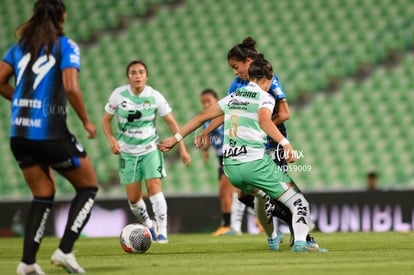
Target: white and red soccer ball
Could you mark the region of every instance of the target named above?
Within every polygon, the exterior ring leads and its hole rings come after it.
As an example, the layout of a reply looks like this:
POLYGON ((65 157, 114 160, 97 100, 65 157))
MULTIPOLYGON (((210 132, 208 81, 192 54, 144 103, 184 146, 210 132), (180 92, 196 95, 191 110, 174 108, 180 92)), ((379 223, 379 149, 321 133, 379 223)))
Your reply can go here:
POLYGON ((120 235, 120 244, 123 250, 128 253, 143 253, 147 251, 150 247, 152 242, 151 237, 151 232, 147 227, 143 225, 138 223, 133 223, 135 224, 130 224, 124 227, 120 235))

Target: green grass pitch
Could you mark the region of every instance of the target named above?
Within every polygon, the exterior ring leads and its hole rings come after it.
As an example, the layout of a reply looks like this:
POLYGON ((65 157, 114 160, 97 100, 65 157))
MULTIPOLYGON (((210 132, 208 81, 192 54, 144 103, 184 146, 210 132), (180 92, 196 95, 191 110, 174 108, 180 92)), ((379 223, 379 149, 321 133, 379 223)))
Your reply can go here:
MULTIPOLYGON (((159 275, 168 274, 227 274, 325 274, 414 274, 414 232, 400 233, 390 232, 386 233, 345 233, 325 234, 317 233, 313 234, 321 246, 328 249, 327 253, 292 253, 287 242, 289 235, 285 236, 286 241, 282 244, 280 252, 272 252, 268 250, 265 235, 252 235, 212 237, 207 234, 169 234, 170 244, 152 244, 151 248, 144 254, 127 254, 120 247, 118 238, 82 238, 76 244, 75 249, 78 261, 85 269, 88 274, 155 274, 159 275)), ((22 242, 22 238, 1 238, 0 243, 0 274, 15 274, 16 266, 20 259, 22 242)), ((64 270, 53 266, 49 263, 49 259, 58 243, 58 239, 47 237, 43 241, 38 254, 38 262, 47 274, 67 274, 64 270)))

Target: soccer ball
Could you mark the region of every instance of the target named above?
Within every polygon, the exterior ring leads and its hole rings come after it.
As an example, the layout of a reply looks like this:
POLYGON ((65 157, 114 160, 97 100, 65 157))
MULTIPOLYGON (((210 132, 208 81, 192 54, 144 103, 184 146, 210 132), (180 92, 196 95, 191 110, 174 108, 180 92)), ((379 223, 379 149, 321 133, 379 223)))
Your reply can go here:
POLYGON ((145 226, 141 224, 136 223, 130 224, 124 227, 120 235, 120 244, 123 250, 128 253, 143 253, 147 251, 150 247, 152 242, 151 239, 151 233, 149 229, 145 226))

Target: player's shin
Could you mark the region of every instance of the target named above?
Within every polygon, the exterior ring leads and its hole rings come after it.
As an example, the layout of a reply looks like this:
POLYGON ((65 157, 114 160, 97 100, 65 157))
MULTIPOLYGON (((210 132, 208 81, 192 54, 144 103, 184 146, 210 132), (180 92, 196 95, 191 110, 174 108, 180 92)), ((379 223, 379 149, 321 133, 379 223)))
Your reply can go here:
POLYGON ((292 214, 292 225, 294 233, 295 241, 306 241, 306 236, 308 235, 310 223, 310 217, 309 204, 303 195, 303 194, 296 191, 292 188, 290 188, 277 199, 290 209, 292 214))
POLYGON ((98 189, 96 188, 78 188, 76 191, 76 197, 72 200, 70 209, 68 214, 68 218, 64 234, 61 240, 59 247, 63 253, 71 253, 74 243, 78 238, 82 230, 88 221, 95 201, 95 197, 98 189))
POLYGON ((149 228, 151 228, 153 227, 153 223, 148 214, 146 205, 143 199, 140 199, 139 201, 135 203, 130 203, 132 202, 128 201, 130 209, 133 214, 137 219, 139 222, 143 224, 149 228))
POLYGON ((149 199, 152 205, 153 211, 155 215, 155 219, 157 223, 158 227, 158 234, 167 237, 167 205, 165 197, 162 191, 158 193, 149 197, 149 199))
POLYGON ((241 230, 243 217, 246 208, 245 204, 238 200, 238 193, 234 191, 233 196, 232 204, 231 217, 231 228, 238 234, 242 232, 242 228, 241 230))
POLYGON ((266 198, 265 200, 266 195, 263 191, 259 191, 259 192, 255 194, 256 199, 255 200, 255 207, 256 215, 266 234, 268 238, 275 238, 277 234, 277 233, 274 232, 274 228, 273 219, 269 219, 265 211, 264 212, 265 207, 264 206, 266 202, 266 198))
POLYGON ((36 262, 36 255, 45 231, 47 220, 51 210, 53 203, 54 197, 53 196, 49 197, 42 198, 38 197, 34 197, 31 205, 27 221, 25 228, 25 234, 23 248, 23 253, 22 262, 28 264, 32 264, 36 262))

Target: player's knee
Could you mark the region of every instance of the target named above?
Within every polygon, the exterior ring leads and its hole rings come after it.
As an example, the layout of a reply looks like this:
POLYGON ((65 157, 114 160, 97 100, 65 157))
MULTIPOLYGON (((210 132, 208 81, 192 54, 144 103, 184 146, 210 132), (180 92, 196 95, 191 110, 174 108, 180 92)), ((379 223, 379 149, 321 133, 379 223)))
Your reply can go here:
POLYGON ((254 196, 249 194, 243 196, 238 198, 238 200, 244 204, 248 207, 254 208, 254 196))
POLYGON ((98 187, 84 187, 80 188, 76 188, 76 193, 79 194, 83 194, 88 195, 93 198, 95 198, 98 191, 98 187))

